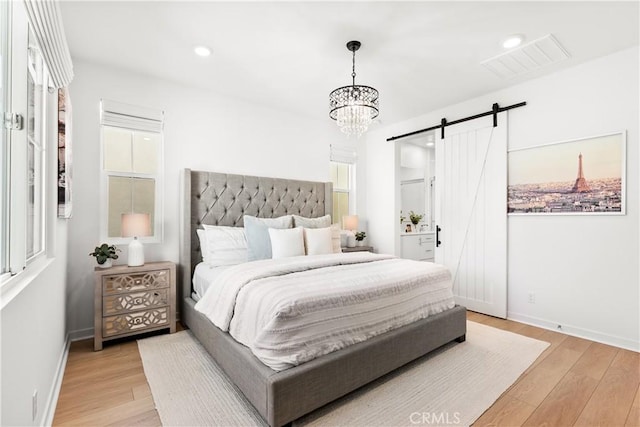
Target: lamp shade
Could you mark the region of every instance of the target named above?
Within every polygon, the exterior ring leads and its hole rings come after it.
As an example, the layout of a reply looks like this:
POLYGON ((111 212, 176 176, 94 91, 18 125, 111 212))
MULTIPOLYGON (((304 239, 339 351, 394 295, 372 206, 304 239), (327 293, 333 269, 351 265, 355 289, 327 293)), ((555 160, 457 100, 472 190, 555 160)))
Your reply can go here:
POLYGON ((150 216, 149 214, 135 213, 131 213, 127 214, 122 214, 121 221, 121 231, 122 237, 142 237, 151 235, 150 216))
POLYGON ((358 216, 356 215, 352 215, 348 216, 343 216, 342 219, 342 228, 346 230, 350 230, 353 231, 358 229, 358 216))

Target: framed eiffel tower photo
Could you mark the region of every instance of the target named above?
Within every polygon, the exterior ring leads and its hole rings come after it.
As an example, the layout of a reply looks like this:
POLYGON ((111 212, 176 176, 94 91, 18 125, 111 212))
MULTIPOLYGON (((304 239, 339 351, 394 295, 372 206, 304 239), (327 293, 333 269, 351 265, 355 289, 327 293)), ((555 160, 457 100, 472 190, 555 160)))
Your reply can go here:
POLYGON ((626 131, 535 146, 519 149, 508 150, 508 183, 507 212, 511 215, 580 215, 625 214, 625 198, 626 131))

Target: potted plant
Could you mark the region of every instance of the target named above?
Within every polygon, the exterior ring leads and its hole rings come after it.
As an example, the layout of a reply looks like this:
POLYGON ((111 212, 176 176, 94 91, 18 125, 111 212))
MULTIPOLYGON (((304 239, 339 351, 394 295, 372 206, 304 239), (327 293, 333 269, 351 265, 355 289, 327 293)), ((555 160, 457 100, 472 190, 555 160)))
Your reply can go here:
POLYGON ((400 212, 400 223, 402 224, 406 219, 406 218, 403 214, 402 209, 400 212))
POLYGON ((116 249, 115 245, 109 245, 104 243, 99 246, 96 246, 94 252, 90 253, 89 256, 93 256, 95 257, 99 267, 104 268, 110 268, 112 265, 112 260, 118 259, 117 252, 120 252, 120 249, 116 249))
POLYGON ((363 246, 363 242, 366 236, 366 232, 362 231, 360 231, 355 233, 355 237, 357 246, 363 246))
POLYGON ((410 211, 409 215, 410 221, 411 221, 413 225, 418 225, 418 224, 422 219, 425 216, 422 214, 417 214, 413 211, 410 211))

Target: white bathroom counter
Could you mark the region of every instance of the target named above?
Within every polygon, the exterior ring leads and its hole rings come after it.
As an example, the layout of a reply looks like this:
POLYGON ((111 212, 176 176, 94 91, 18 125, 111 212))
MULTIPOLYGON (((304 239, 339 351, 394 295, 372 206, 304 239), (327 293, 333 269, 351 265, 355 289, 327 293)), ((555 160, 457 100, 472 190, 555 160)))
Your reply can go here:
POLYGON ((425 232, 400 232, 401 236, 405 236, 420 235, 432 235, 436 233, 433 231, 427 231, 425 232))

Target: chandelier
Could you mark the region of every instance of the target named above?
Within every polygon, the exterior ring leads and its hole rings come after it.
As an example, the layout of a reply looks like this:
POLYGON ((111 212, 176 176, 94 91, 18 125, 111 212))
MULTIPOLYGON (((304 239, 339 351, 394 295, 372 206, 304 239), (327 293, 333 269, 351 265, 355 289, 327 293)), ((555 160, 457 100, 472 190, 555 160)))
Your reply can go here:
POLYGON ((346 44, 348 50, 352 52, 353 56, 352 63, 352 85, 338 88, 332 91, 329 96, 330 108, 330 114, 331 119, 336 120, 337 124, 342 132, 348 135, 356 134, 359 137, 367 130, 373 119, 379 115, 378 104, 379 92, 373 87, 355 84, 355 52, 360 48, 361 44, 359 41, 351 41, 346 44))

